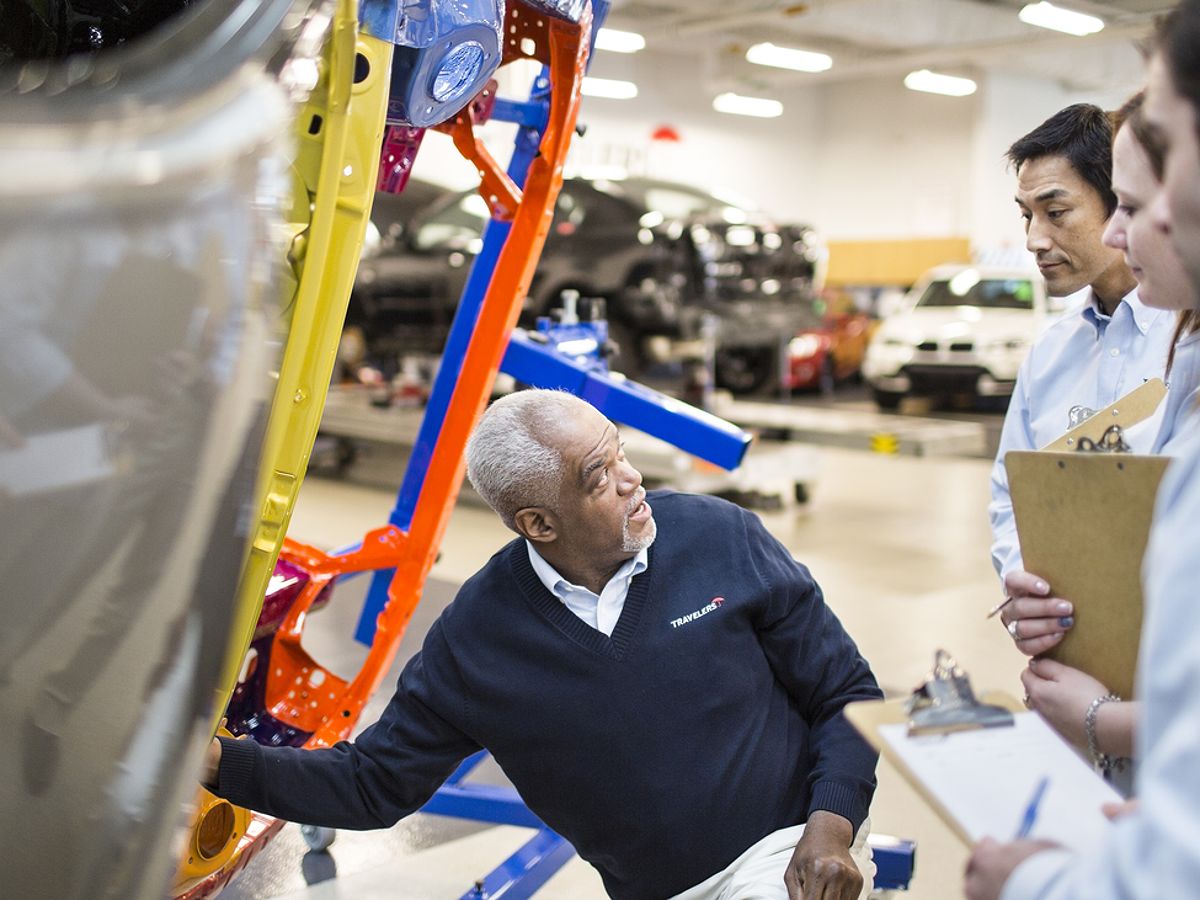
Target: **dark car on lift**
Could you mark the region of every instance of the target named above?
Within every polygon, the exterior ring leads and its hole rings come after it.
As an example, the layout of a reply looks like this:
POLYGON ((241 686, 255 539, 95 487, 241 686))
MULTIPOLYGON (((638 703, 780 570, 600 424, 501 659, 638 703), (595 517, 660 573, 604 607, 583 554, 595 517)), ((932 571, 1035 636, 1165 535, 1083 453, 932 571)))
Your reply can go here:
MULTIPOLYGON (((527 326, 560 305, 565 292, 605 299, 611 334, 620 348, 614 367, 635 373, 699 337, 706 312, 716 323, 718 380, 738 391, 757 389, 777 370, 781 335, 789 335, 811 315, 811 292, 796 287, 804 278, 780 276, 781 266, 797 264, 784 256, 785 244, 771 223, 695 188, 650 179, 588 180, 565 180, 546 244, 524 304, 521 322, 527 326)), ((474 257, 481 249, 481 233, 489 212, 476 192, 445 194, 418 213, 406 228, 394 229, 361 262, 348 313, 348 324, 362 329, 371 357, 392 360, 402 355, 440 352, 474 257)))

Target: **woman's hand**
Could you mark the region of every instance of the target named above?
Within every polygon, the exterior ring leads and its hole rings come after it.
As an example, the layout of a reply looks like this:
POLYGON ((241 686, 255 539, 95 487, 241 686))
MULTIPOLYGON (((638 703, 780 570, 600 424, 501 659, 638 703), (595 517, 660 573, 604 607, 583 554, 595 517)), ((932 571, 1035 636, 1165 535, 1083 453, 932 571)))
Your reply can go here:
POLYGON ((1049 585, 1040 577, 1019 569, 1005 576, 1005 591, 1012 599, 1001 610, 1000 619, 1020 652, 1031 657, 1044 653, 1061 641, 1067 630, 1074 624, 1072 603, 1062 598, 1051 596, 1049 585))

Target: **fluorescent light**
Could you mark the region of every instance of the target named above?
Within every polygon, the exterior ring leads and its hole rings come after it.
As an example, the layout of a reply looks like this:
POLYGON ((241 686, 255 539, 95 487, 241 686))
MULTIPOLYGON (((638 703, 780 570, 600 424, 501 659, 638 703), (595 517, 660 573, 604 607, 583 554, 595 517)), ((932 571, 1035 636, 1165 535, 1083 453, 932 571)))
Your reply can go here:
POLYGON ((1103 29, 1105 24, 1100 18, 1055 6, 1048 2, 1030 3, 1023 7, 1018 14, 1019 19, 1027 24, 1080 36, 1096 33, 1103 29))
POLYGON ((637 86, 632 82, 620 80, 606 79, 588 76, 583 79, 581 93, 585 96, 612 99, 634 99, 638 94, 637 86))
POLYGON ((778 101, 771 99, 749 97, 727 92, 715 97, 712 104, 714 110, 725 113, 739 115, 769 118, 778 117, 783 113, 783 105, 778 101))
POLYGON ((972 94, 976 91, 977 85, 973 80, 936 73, 926 69, 910 72, 904 79, 905 86, 912 90, 951 96, 964 96, 972 94))
POLYGON ((632 53, 645 49, 645 38, 640 34, 608 28, 600 28, 596 36, 595 45, 596 49, 622 53, 632 53))
POLYGON ((759 43, 750 47, 746 54, 746 59, 752 63, 805 72, 819 72, 827 70, 832 67, 832 58, 826 54, 774 45, 770 43, 759 43))

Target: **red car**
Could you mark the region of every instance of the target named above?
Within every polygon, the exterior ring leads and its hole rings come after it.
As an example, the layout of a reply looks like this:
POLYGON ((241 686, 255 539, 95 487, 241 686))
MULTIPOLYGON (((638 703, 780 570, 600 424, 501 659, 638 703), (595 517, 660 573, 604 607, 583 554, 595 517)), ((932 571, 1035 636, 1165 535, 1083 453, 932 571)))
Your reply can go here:
POLYGON ((819 325, 799 331, 789 344, 787 350, 787 364, 782 376, 783 386, 791 390, 818 389, 825 394, 831 392, 836 383, 854 377, 859 372, 873 328, 872 319, 861 312, 826 313, 819 325))

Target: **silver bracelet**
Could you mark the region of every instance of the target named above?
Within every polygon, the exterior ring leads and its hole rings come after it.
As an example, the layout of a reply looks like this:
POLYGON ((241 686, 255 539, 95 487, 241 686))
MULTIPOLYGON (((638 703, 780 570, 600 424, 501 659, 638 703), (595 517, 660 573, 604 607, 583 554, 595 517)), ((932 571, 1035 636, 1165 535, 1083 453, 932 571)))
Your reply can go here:
POLYGON ((1117 695, 1110 692, 1093 700, 1087 709, 1084 720, 1088 753, 1094 764, 1102 773, 1106 773, 1115 768, 1119 770, 1124 767, 1122 758, 1101 753, 1098 747, 1095 730, 1096 720, 1100 707, 1109 702, 1121 702, 1121 698, 1117 695))

